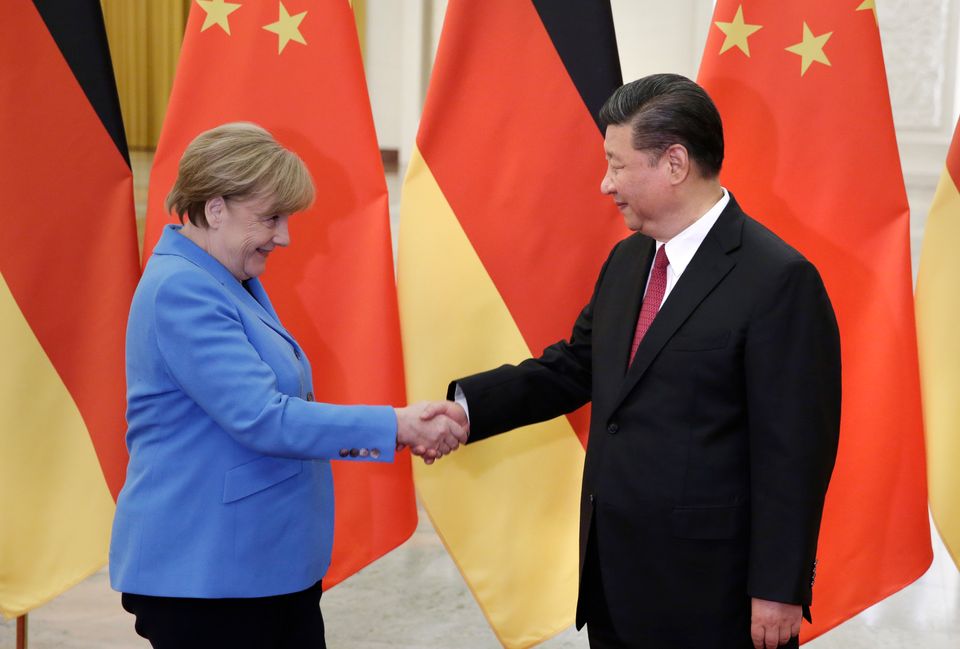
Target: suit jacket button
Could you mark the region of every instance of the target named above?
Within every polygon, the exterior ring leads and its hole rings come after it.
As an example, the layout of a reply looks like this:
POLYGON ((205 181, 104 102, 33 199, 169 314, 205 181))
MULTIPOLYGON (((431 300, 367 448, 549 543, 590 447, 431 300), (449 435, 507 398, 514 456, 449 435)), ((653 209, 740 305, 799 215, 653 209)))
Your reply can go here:
POLYGON ((355 448, 351 448, 349 452, 350 457, 358 457, 360 453, 359 449, 355 448))
POLYGON ((380 457, 381 453, 379 449, 375 448, 371 449, 370 450, 370 457, 374 459, 376 459, 380 457))
POLYGON ((618 432, 619 428, 618 424, 615 422, 613 422, 608 425, 608 429, 607 429, 610 434, 615 434, 618 432))
POLYGON ((590 504, 594 504, 595 500, 594 493, 593 495, 592 493, 588 495, 588 499, 590 504))
POLYGON ((350 454, 350 450, 345 448, 343 448, 339 450, 339 456, 342 457, 346 457, 350 454))
POLYGON ((306 401, 310 402, 314 401, 314 395, 312 392, 308 392, 306 395, 306 401))

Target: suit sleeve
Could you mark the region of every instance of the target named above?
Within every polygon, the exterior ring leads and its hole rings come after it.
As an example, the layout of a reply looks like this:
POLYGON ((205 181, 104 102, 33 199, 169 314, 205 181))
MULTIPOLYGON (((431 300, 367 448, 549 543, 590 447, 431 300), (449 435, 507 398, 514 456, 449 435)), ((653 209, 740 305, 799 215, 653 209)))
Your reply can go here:
POLYGON ((346 447, 380 449, 380 461, 392 461, 396 442, 396 418, 392 408, 385 406, 346 406, 310 402, 278 391, 275 372, 260 356, 249 340, 235 307, 224 295, 221 287, 196 273, 182 271, 159 285, 155 298, 155 321, 158 351, 173 382, 214 421, 239 443, 262 454, 301 459, 339 459, 339 449, 346 447))
POLYGON ((448 399, 453 399, 457 384, 463 390, 470 412, 470 441, 474 442, 519 427, 547 420, 574 411, 591 400, 593 307, 610 261, 620 244, 619 243, 613 250, 601 270, 590 302, 583 308, 574 325, 569 341, 562 340, 546 348, 540 357, 525 360, 517 365, 504 365, 498 368, 456 380, 448 387, 448 399))
POLYGON ((818 272, 808 261, 799 258, 787 265, 776 279, 770 298, 760 302, 751 322, 745 345, 745 364, 749 436, 751 517, 748 591, 751 597, 804 605, 805 614, 809 616, 816 549, 825 495, 836 457, 839 434, 841 381, 840 339, 835 315, 818 272))

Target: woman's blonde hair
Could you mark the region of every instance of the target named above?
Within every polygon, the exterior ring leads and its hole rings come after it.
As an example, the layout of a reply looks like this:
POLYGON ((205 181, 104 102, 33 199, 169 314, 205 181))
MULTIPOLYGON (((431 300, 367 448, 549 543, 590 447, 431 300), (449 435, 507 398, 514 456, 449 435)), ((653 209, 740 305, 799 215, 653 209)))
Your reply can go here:
POLYGON ((315 194, 313 183, 307 167, 298 155, 280 145, 268 131, 253 123, 237 122, 224 124, 200 134, 189 144, 180 160, 177 179, 165 202, 166 211, 175 213, 182 224, 185 215, 195 227, 208 227, 204 211, 206 202, 215 197, 240 199, 254 197, 269 197, 272 201, 270 212, 281 214, 290 214, 304 210, 312 204, 315 194))

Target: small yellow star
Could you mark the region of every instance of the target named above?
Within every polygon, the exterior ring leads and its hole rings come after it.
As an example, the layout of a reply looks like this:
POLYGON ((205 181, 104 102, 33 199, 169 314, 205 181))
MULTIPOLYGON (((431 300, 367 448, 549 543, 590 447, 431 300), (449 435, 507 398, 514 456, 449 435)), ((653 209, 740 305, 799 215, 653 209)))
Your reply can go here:
POLYGON ((745 24, 743 16, 742 3, 738 8, 734 18, 732 22, 722 22, 718 21, 714 23, 725 35, 725 39, 719 53, 721 54, 734 47, 738 48, 749 57, 750 55, 748 39, 751 35, 763 27, 759 25, 745 24))
POLYGON ((863 2, 857 7, 856 11, 872 10, 875 18, 878 25, 878 18, 876 4, 875 0, 863 0, 863 2))
POLYGON ((278 53, 282 53, 287 43, 292 40, 302 44, 307 45, 306 41, 299 30, 299 26, 307 12, 305 11, 291 17, 282 2, 279 3, 279 18, 277 22, 264 26, 263 29, 270 31, 278 35, 278 53))
POLYGON ((799 43, 786 48, 785 49, 790 52, 801 56, 801 76, 803 76, 813 62, 818 62, 831 67, 831 64, 824 52, 823 48, 833 32, 829 32, 818 36, 814 36, 805 21, 803 24, 803 40, 799 43))
POLYGON ((219 25, 229 36, 231 33, 228 18, 229 15, 241 7, 242 4, 226 2, 223 0, 197 0, 197 3, 206 14, 203 24, 201 28, 201 32, 206 30, 214 25, 219 25))

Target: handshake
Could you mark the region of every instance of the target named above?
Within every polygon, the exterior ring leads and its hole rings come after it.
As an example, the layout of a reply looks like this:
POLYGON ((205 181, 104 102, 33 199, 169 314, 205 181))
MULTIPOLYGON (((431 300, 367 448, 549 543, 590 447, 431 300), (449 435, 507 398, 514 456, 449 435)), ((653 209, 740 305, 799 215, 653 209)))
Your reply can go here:
POLYGON ((404 407, 395 409, 397 420, 397 451, 408 446, 414 455, 421 456, 426 464, 431 464, 442 456, 452 452, 467 441, 469 430, 467 415, 460 405, 451 401, 438 401, 434 402, 421 402, 404 407))

